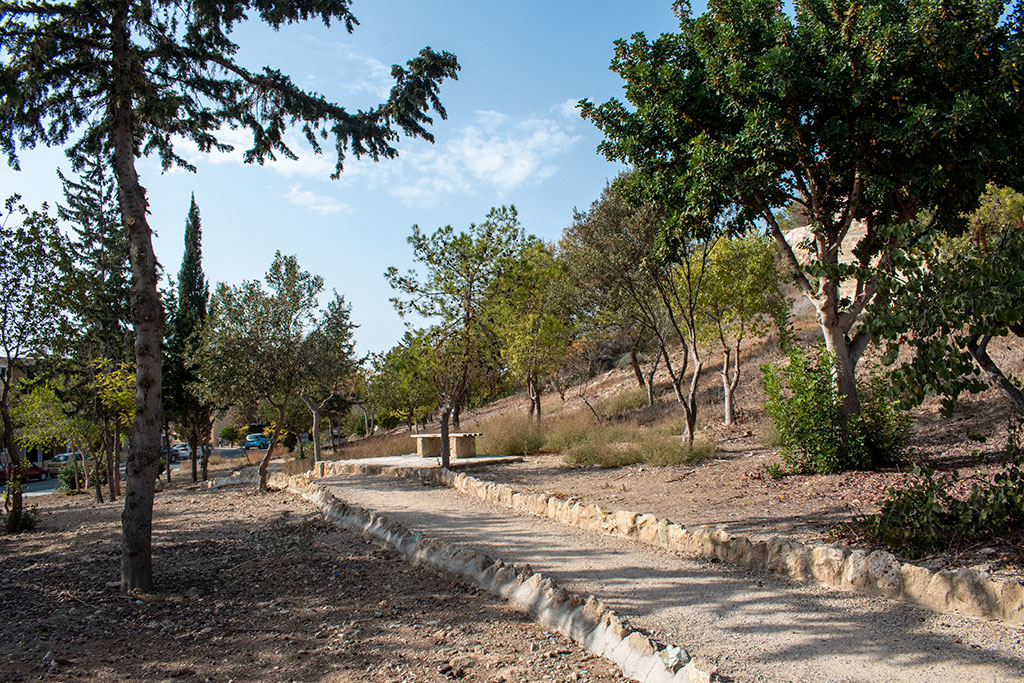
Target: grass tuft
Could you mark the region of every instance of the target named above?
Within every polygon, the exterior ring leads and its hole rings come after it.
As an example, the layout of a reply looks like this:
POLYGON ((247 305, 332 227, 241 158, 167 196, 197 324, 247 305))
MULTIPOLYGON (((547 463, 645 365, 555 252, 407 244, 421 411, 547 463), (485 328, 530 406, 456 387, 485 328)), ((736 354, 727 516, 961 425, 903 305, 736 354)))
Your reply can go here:
POLYGON ((521 456, 539 452, 544 444, 541 430, 529 416, 504 414, 493 417, 479 425, 478 429, 483 435, 478 442, 478 453, 488 455, 521 456))
POLYGON ((609 397, 602 402, 600 407, 600 411, 610 418, 648 406, 646 389, 636 386, 619 392, 609 397))

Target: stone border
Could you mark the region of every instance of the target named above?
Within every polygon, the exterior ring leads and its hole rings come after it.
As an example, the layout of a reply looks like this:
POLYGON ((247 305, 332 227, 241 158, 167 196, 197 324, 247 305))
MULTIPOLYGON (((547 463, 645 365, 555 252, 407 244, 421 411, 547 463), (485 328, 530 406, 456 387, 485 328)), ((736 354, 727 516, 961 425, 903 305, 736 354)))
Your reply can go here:
POLYGON ((809 545, 777 536, 755 541, 745 536, 733 536, 721 528, 708 526, 686 527, 652 515, 620 510, 605 510, 598 506, 541 494, 522 493, 505 484, 496 484, 446 470, 357 464, 351 461, 321 461, 312 474, 318 477, 347 474, 381 474, 441 484, 482 500, 553 520, 572 527, 607 535, 624 537, 687 555, 723 561, 805 582, 810 582, 833 588, 905 601, 940 612, 957 611, 968 616, 989 618, 1015 625, 1024 625, 1024 585, 1013 579, 1001 579, 971 568, 934 571, 908 563, 901 563, 890 553, 883 551, 850 550, 837 544, 809 545))

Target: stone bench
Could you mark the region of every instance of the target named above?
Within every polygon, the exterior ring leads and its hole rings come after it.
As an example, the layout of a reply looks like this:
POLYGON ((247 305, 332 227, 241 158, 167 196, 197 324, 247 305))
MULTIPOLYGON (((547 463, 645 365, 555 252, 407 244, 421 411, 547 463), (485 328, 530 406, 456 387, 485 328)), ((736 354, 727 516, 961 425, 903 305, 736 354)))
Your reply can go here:
MULTIPOLYGON (((450 458, 455 459, 471 458, 476 456, 476 449, 475 440, 477 436, 482 436, 482 433, 449 433, 450 458)), ((440 457, 442 448, 440 432, 430 434, 412 434, 411 438, 417 439, 417 455, 422 458, 435 457, 440 457)))

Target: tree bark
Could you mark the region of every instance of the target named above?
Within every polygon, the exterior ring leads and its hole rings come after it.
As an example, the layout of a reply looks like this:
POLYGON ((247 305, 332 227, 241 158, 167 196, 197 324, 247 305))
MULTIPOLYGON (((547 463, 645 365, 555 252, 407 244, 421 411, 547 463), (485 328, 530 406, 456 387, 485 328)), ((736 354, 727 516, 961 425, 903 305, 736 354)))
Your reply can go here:
POLYGON ((738 384, 740 376, 740 358, 741 340, 737 339, 735 343, 735 355, 733 359, 731 350, 727 345, 723 345, 723 362, 721 374, 724 394, 724 418, 726 426, 730 426, 735 422, 734 391, 738 384), (732 368, 730 371, 730 363, 732 359, 732 368))
POLYGON ((989 335, 974 335, 966 342, 968 351, 978 366, 988 377, 990 382, 1000 390, 1015 406, 1020 413, 1024 414, 1024 394, 1005 375, 987 353, 987 345, 990 339, 989 335))
POLYGON ((132 447, 128 459, 125 501, 122 516, 121 591, 151 592, 153 588, 152 537, 152 515, 160 445, 160 428, 162 420, 161 370, 161 347, 164 329, 163 310, 157 287, 157 262, 152 246, 151 230, 146 218, 147 200, 134 165, 137 148, 134 136, 132 78, 133 69, 127 20, 131 5, 125 0, 120 0, 112 12, 110 29, 111 41, 111 84, 108 107, 111 119, 115 174, 118 185, 118 199, 123 222, 128 236, 129 256, 132 269, 131 316, 135 332, 136 400, 132 447))
POLYGON ((661 354, 656 354, 645 383, 640 385, 646 387, 648 406, 650 407, 654 405, 655 396, 654 395, 655 387, 654 378, 661 358, 661 354))
POLYGON ((169 423, 165 418, 163 421, 163 431, 161 447, 161 453, 165 442, 168 450, 168 462, 166 468, 166 479, 169 484, 171 481, 171 470, 169 461, 170 449, 170 438, 169 423))

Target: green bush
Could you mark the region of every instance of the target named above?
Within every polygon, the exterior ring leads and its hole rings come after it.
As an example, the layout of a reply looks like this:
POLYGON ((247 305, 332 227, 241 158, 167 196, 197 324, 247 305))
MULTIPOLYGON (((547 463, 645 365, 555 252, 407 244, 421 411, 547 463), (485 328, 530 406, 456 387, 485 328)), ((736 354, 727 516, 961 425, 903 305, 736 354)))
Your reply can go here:
POLYGON ((798 349, 791 352, 788 366, 781 368, 767 365, 762 367, 767 398, 765 409, 779 433, 781 442, 780 453, 785 464, 793 471, 804 473, 833 473, 846 470, 872 468, 898 461, 905 451, 909 426, 909 413, 897 402, 887 400, 881 378, 872 378, 861 391, 861 413, 847 420, 843 419, 843 397, 839 394, 835 381, 835 357, 823 348, 810 357, 798 349))
POLYGON ((79 480, 76 484, 75 477, 75 466, 69 463, 59 470, 57 477, 61 485, 61 489, 69 492, 78 491, 81 487, 82 479, 81 464, 78 464, 79 480))
POLYGON ((950 493, 962 479, 957 472, 938 474, 932 469, 915 467, 913 473, 905 478, 904 486, 887 489, 885 502, 878 514, 858 517, 854 520, 869 539, 896 548, 904 549, 911 557, 946 548, 955 548, 967 543, 993 541, 1014 530, 1024 527, 1024 474, 1020 439, 1022 430, 1021 420, 1016 418, 1011 421, 1004 468, 991 478, 976 474, 966 479, 972 480, 971 493, 966 499, 958 499, 950 493))

